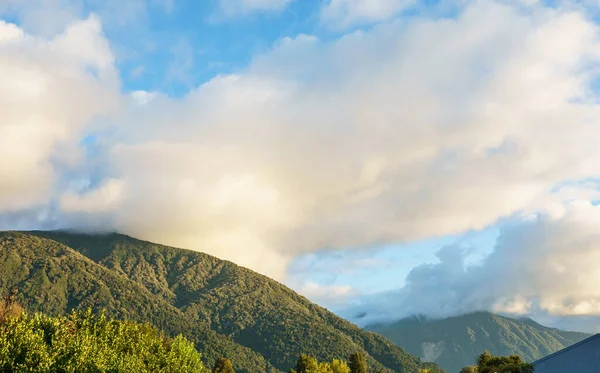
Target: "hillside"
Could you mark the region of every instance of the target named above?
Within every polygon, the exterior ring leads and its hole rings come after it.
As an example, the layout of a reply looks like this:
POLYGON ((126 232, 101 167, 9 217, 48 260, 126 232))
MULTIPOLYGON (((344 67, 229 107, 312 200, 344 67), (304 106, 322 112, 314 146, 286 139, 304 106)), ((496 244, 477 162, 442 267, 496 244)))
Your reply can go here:
POLYGON ((399 372, 417 372, 426 365, 377 334, 365 331, 318 306, 273 280, 237 265, 202 253, 154 244, 118 234, 102 235, 73 234, 64 232, 1 232, 0 238, 0 291, 5 292, 12 288, 19 288, 21 300, 27 309, 60 316, 74 309, 91 308, 95 310, 105 309, 113 316, 141 322, 150 322, 172 335, 181 333, 195 343, 208 365, 221 356, 228 356, 233 360, 237 370, 251 372, 264 371, 268 363, 280 370, 288 370, 302 353, 313 354, 318 360, 346 357, 357 350, 366 354, 372 371, 387 369, 399 372))
POLYGON ((495 355, 507 355, 516 354, 520 356, 526 361, 533 361, 588 337, 586 333, 569 332, 543 326, 530 319, 513 319, 486 312, 478 312, 465 315, 438 320, 428 320, 421 318, 409 318, 389 324, 379 324, 367 326, 366 329, 379 333, 403 348, 408 352, 429 361, 434 361, 449 372, 459 372, 462 367, 474 364, 477 356, 486 350, 495 355))

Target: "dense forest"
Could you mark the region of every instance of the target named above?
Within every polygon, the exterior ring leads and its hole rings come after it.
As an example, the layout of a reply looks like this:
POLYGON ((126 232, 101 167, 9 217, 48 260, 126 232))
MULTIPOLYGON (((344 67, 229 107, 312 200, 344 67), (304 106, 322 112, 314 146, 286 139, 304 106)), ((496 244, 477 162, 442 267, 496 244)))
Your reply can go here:
POLYGON ((466 366, 461 369, 460 373, 535 373, 535 368, 532 364, 524 362, 521 357, 517 355, 503 356, 495 356, 486 351, 480 355, 477 360, 477 365, 473 366, 466 366))
MULTIPOLYGON (((83 311, 73 311, 67 316, 50 317, 41 313, 30 315, 23 310, 16 300, 14 291, 0 302, 0 372, 6 373, 19 372, 44 373, 57 372, 106 372, 207 373, 211 372, 203 363, 201 354, 197 351, 192 343, 181 335, 171 338, 160 332, 154 326, 109 318, 103 311, 96 316, 91 310, 83 311)), ((290 373, 368 373, 367 358, 358 351, 349 357, 349 363, 340 359, 333 359, 328 362, 318 362, 314 357, 304 354, 299 357, 294 369, 290 369, 290 373)), ((220 357, 215 362, 211 373, 236 373, 231 360, 226 357, 220 357)), ((270 366, 265 366, 263 371, 268 372, 272 370, 270 366)))
POLYGON ((172 338, 160 333, 151 325, 111 319, 104 314, 95 315, 90 311, 74 311, 67 316, 52 317, 39 313, 32 315, 22 312, 20 306, 11 299, 0 303, 0 372, 6 373, 19 372, 45 373, 56 372, 150 372, 162 373, 179 372, 200 373, 206 371, 201 358, 192 343, 180 335, 172 338))
MULTIPOLYGON (((435 364, 422 362, 378 335, 364 331, 317 306, 277 282, 231 263, 200 253, 156 245, 120 235, 89 236, 60 232, 37 232, 31 233, 1 232, 0 240, 0 292, 7 295, 0 303, 0 372, 195 372, 232 373, 236 372, 343 373, 396 372, 432 373, 444 371, 435 364)), ((517 356, 497 357, 486 352, 478 357, 477 366, 464 367, 461 372, 532 372, 532 368, 517 356)))
POLYGON ((235 264, 198 252, 157 245, 119 234, 97 235, 76 234, 65 232, 0 232, 0 292, 5 293, 14 288, 19 289, 18 299, 30 313, 40 312, 52 317, 67 317, 71 312, 91 309, 95 315, 103 311, 111 318, 152 324, 169 336, 181 335, 193 343, 202 356, 205 364, 212 367, 223 357, 229 357, 235 370, 241 372, 264 372, 267 366, 274 371, 286 371, 295 367, 299 356, 307 354, 322 362, 329 362, 358 352, 364 356, 370 372, 388 371, 417 373, 425 369, 434 372, 442 371, 437 365, 423 362, 377 334, 363 330, 304 298, 280 283, 235 264))
POLYGON ((448 372, 458 372, 462 367, 475 363, 485 349, 494 355, 517 355, 527 361, 534 361, 589 337, 589 334, 565 331, 541 325, 530 319, 514 319, 487 312, 477 312, 443 319, 432 320, 421 317, 413 317, 394 322, 370 325, 367 329, 379 333, 412 354, 427 359, 433 360, 448 372))

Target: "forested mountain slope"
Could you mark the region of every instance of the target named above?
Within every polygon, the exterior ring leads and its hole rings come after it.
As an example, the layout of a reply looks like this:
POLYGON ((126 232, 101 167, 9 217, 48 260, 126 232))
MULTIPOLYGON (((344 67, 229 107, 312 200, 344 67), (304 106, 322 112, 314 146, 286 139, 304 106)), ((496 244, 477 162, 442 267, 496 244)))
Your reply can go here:
POLYGON ((379 333, 403 348, 410 353, 421 357, 425 360, 434 361, 449 372, 459 372, 462 367, 475 364, 477 356, 487 350, 494 355, 519 355, 526 361, 531 362, 586 338, 589 334, 574 332, 569 332, 543 326, 530 319, 514 319, 487 312, 478 312, 465 315, 438 320, 430 320, 414 317, 387 324, 369 325, 366 329, 379 333))
POLYGON ((353 352, 366 354, 372 371, 387 369, 399 372, 416 372, 428 366, 379 335, 365 331, 318 306, 273 280, 237 265, 202 253, 158 245, 117 234, 91 235, 62 232, 1 232, 0 237, 0 292, 18 287, 22 301, 27 309, 59 315, 67 313, 72 309, 91 308, 95 310, 105 309, 114 316, 142 322, 151 322, 172 335, 181 333, 195 343, 209 365, 220 356, 230 356, 238 370, 252 372, 264 371, 268 363, 282 371, 292 367, 301 353, 308 353, 319 359, 346 358, 353 352))

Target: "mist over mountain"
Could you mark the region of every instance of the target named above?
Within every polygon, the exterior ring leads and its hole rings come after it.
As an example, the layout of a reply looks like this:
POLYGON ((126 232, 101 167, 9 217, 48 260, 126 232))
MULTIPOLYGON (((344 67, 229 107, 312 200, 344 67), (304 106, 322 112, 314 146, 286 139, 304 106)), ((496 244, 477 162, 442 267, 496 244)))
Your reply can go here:
POLYGON ((459 372, 462 367, 475 364, 477 357, 486 350, 495 355, 519 355, 525 360, 531 362, 587 338, 590 334, 566 331, 543 326, 529 318, 514 319, 487 312, 476 312, 459 316, 441 319, 433 319, 423 316, 410 317, 394 322, 367 325, 366 329, 379 333, 407 351, 425 361, 435 362, 449 372, 459 372))

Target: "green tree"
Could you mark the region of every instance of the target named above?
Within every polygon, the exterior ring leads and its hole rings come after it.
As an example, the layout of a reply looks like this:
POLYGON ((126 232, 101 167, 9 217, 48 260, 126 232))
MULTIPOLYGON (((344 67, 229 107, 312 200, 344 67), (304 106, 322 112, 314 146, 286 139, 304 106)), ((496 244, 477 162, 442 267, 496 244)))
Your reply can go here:
POLYGON ((0 372, 138 372, 143 373, 150 372, 173 373, 177 372, 206 373, 200 356, 193 344, 181 336, 171 339, 161 334, 153 327, 128 321, 118 321, 107 318, 104 314, 94 315, 89 311, 76 313, 66 317, 51 317, 41 314, 30 316, 26 313, 7 319, 0 326, 0 372))
POLYGON ((494 356, 487 351, 479 356, 477 368, 476 372, 481 373, 534 373, 534 367, 532 364, 524 363, 520 356, 515 355, 507 356, 494 356))
POLYGON ((462 368, 460 373, 477 373, 478 371, 477 366, 467 366, 462 368))
POLYGON ((235 373, 235 371, 231 362, 230 359, 225 357, 221 357, 216 361, 212 371, 214 373, 235 373))
POLYGON ((333 372, 334 373, 350 373, 350 369, 345 361, 344 361, 337 359, 333 359, 330 365, 333 372))
POLYGON ((318 364, 318 373, 333 373, 333 371, 330 363, 326 362, 322 362, 318 364))
POLYGON ((319 365, 316 359, 311 356, 306 354, 302 354, 298 360, 296 366, 296 370, 295 368, 296 373, 319 373, 319 365))
POLYGON ((353 373, 367 373, 367 364, 365 356, 362 353, 358 352, 354 353, 350 356, 349 363, 350 372, 353 373))
POLYGON ((18 293, 18 289, 11 289, 10 293, 6 297, 0 301, 0 324, 5 322, 11 318, 20 316, 23 311, 21 305, 17 302, 16 297, 18 293))

